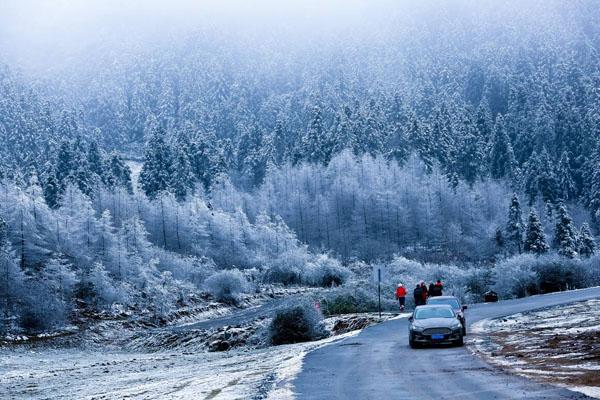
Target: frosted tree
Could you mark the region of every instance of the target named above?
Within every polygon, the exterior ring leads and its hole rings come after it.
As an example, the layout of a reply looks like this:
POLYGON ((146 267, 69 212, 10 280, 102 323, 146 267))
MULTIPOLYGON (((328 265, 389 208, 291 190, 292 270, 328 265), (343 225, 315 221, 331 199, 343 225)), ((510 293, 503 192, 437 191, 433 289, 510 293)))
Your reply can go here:
POLYGON ((237 168, 244 178, 243 180, 246 186, 253 187, 257 186, 263 182, 266 171, 268 153, 264 151, 264 136, 262 130, 253 122, 249 122, 248 125, 240 127, 241 132, 239 140, 237 144, 237 168))
POLYGON ((120 187, 131 193, 133 192, 133 188, 131 180, 131 172, 130 168, 126 165, 119 153, 115 152, 112 152, 109 158, 107 169, 108 169, 107 180, 107 186, 112 189, 116 187, 120 187))
POLYGON ((496 179, 506 178, 510 178, 513 174, 516 162, 509 136, 508 136, 504 122, 504 118, 502 116, 498 116, 494 129, 490 154, 490 172, 492 177, 496 179))
POLYGON ((561 156, 556 172, 557 183, 559 195, 559 198, 564 201, 571 199, 575 196, 576 190, 576 186, 574 181, 569 158, 568 154, 565 150, 561 156))
POLYGON ((152 199, 156 197, 159 193, 169 189, 173 172, 173 161, 170 147, 164 141, 165 131, 160 127, 156 127, 154 130, 146 147, 143 166, 140 173, 139 180, 141 186, 147 196, 152 199))
POLYGON ((77 277, 72 266, 65 258, 62 254, 58 253, 53 255, 44 265, 41 270, 39 278, 48 288, 53 296, 64 303, 69 301, 73 293, 75 286, 77 283, 77 277))
MULTIPOLYGON (((54 164, 54 170, 60 193, 62 193, 67 184, 73 181, 73 176, 75 168, 76 167, 74 154, 70 144, 67 139, 63 139, 58 150, 54 164)), ((64 137, 68 139, 68 136, 64 137)))
POLYGON ((184 200, 188 194, 192 192, 195 185, 195 177, 192 171, 190 163, 186 154, 182 149, 176 149, 176 153, 174 159, 173 172, 170 185, 173 193, 179 201, 184 200))
POLYGON ((313 110, 313 118, 306 132, 302 138, 302 140, 300 149, 303 160, 314 163, 322 163, 326 161, 327 155, 330 151, 326 147, 328 143, 325 136, 325 129, 323 125, 321 107, 315 106, 313 110))
POLYGON ((578 237, 578 251, 581 257, 589 257, 595 254, 596 245, 595 244, 594 238, 591 232, 589 225, 586 223, 584 223, 581 228, 578 237))
POLYGON ((537 168, 538 173, 537 182, 538 189, 541 194, 544 201, 554 204, 559 194, 559 190, 554 164, 546 148, 544 148, 538 160, 539 164, 537 168))
POLYGON ((506 226, 506 243, 516 248, 520 254, 522 250, 523 236, 523 225, 522 214, 519 200, 517 195, 513 194, 509 208, 507 225, 506 226))
POLYGON ((529 214, 525 237, 524 248, 525 252, 530 252, 538 254, 543 254, 548 252, 549 248, 542 225, 539 218, 533 209, 532 209, 529 214))
POLYGON ((286 135, 284 129, 284 124, 282 120, 278 118, 274 129, 268 140, 269 146, 269 150, 270 160, 273 164, 277 166, 281 166, 286 160, 288 156, 287 151, 287 146, 286 135))
POLYGON ((589 162, 588 168, 590 177, 589 192, 587 196, 587 203, 590 209, 593 219, 596 223, 600 222, 600 142, 599 142, 589 162))
MULTIPOLYGON (((88 146, 87 157, 87 163, 90 171, 92 175, 93 182, 93 186, 96 187, 100 182, 104 182, 106 177, 106 169, 104 157, 96 140, 92 140, 88 146)), ((99 137, 99 132, 95 134, 99 137)))
POLYGON ((525 192, 528 196, 530 206, 534 204, 539 192, 539 179, 540 175, 541 161, 537 153, 534 151, 531 155, 528 161, 524 164, 522 180, 522 185, 525 192))
POLYGON ((0 325, 0 331, 9 331, 11 323, 10 318, 14 312, 19 293, 21 289, 23 279, 23 275, 16 262, 16 258, 8 238, 7 224, 0 216, 0 298, 2 301, 0 304, 0 310, 5 323, 0 325))
POLYGON ((451 157, 454 161, 456 173, 460 176, 470 185, 474 183, 478 177, 482 176, 484 168, 482 161, 484 159, 485 149, 478 138, 475 124, 469 119, 465 117, 457 132, 457 146, 453 146, 453 153, 451 157))
POLYGON ((571 217, 568 214, 566 207, 562 204, 560 204, 557 209, 557 220, 555 228, 555 234, 553 244, 558 251, 559 254, 566 257, 571 258, 575 257, 577 254, 577 239, 576 234, 571 217))

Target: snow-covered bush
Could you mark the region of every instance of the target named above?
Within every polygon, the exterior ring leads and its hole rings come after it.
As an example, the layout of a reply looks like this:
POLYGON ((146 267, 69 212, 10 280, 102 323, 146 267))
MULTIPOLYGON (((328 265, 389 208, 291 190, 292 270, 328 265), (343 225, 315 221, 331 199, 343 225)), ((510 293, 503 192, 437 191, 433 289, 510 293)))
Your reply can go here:
POLYGON ((226 302, 234 302, 238 300, 240 294, 245 293, 250 289, 250 285, 246 280, 243 274, 238 270, 226 270, 215 273, 205 281, 205 289, 218 300, 226 302))
POLYGON ((330 286, 337 286, 343 284, 351 273, 347 269, 343 267, 339 261, 326 255, 319 255, 312 261, 306 264, 302 273, 302 278, 303 283, 313 286, 321 286, 325 287, 330 286))
POLYGON ((64 301, 59 297, 55 295, 49 287, 42 282, 36 282, 30 279, 25 284, 26 295, 21 300, 21 308, 19 314, 19 326, 28 332, 40 332, 53 329, 64 325, 68 318, 70 310, 70 304, 64 301))
POLYGON ((534 254, 522 254, 504 260, 495 265, 494 274, 495 283, 493 289, 502 297, 523 297, 538 292, 538 282, 536 274, 533 268, 536 258, 534 254))
POLYGON ((579 259, 573 259, 554 254, 539 256, 531 254, 522 254, 503 260, 497 264, 494 271, 494 277, 495 281, 494 290, 502 296, 511 297, 522 297, 533 294, 544 293, 588 286, 593 283, 591 272, 592 259, 583 261, 579 259))
POLYGON ((586 286, 586 272, 584 263, 578 259, 573 259, 556 255, 548 255, 546 256, 538 257, 532 268, 536 274, 538 281, 538 285, 542 293, 558 291, 584 287, 586 286))
POLYGON ((586 268, 586 286, 600 286, 600 255, 595 255, 584 261, 586 268))
POLYGON ((352 288, 343 288, 327 294, 321 302, 321 308, 326 315, 334 315, 356 313, 373 312, 377 310, 377 299, 374 292, 369 292, 363 287, 356 287, 352 288))
POLYGON ((322 323, 322 315, 310 301, 304 301, 297 304, 291 305, 278 312, 272 321, 269 328, 271 344, 276 345, 305 342, 319 339, 327 335, 322 323))
POLYGON ((297 254, 297 252, 292 252, 289 257, 279 257, 271 261, 265 266, 264 279, 266 282, 275 283, 279 283, 286 285, 299 284, 301 277, 301 268, 307 261, 307 257, 304 255, 297 254))

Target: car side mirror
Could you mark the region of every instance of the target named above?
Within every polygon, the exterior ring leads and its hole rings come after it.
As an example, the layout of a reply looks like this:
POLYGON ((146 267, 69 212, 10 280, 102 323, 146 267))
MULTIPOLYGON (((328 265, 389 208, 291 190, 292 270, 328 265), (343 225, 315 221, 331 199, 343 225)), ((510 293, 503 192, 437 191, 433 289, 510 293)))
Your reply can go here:
POLYGON ((469 308, 468 307, 467 305, 463 305, 462 308, 463 311, 469 308))
POLYGON ((408 319, 409 322, 413 322, 414 319, 413 316, 410 316, 408 319))

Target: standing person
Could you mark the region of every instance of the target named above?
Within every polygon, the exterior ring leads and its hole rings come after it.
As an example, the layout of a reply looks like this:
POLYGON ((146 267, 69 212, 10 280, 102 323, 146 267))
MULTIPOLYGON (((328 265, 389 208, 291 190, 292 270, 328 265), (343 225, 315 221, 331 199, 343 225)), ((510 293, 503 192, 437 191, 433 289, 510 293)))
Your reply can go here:
POLYGON ((433 296, 442 296, 443 294, 443 285, 440 279, 438 279, 434 286, 434 290, 433 293, 430 294, 433 296))
POLYGON ((418 306, 424 304, 423 302, 422 295, 422 288, 420 284, 417 284, 415 290, 414 288, 413 294, 414 298, 415 306, 418 306))
POLYGON ((429 295, 426 284, 425 284, 423 280, 421 283, 422 295, 422 304, 425 305, 429 296, 429 295))
POLYGON ((433 293, 435 289, 435 285, 432 281, 432 283, 430 283, 428 290, 429 296, 432 297, 433 295, 433 293))
POLYGON ((403 310, 404 312, 406 293, 407 295, 406 289, 402 283, 399 283, 397 288, 396 291, 396 298, 398 299, 401 313, 403 310))

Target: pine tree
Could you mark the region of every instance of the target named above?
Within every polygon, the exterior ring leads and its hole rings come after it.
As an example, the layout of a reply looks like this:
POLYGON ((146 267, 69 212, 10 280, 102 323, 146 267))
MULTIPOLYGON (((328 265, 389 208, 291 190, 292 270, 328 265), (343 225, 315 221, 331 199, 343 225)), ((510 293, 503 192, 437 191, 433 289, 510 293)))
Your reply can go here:
POLYGON ((522 214, 520 205, 518 197, 516 194, 513 194, 510 205, 508 215, 508 219, 506 229, 506 242, 511 245, 517 248, 520 254, 522 250, 523 236, 523 227, 522 214))
POLYGON ((581 257, 589 257, 595 254, 595 242, 589 226, 587 223, 584 223, 581 228, 578 237, 578 251, 581 257))
POLYGON ((476 127, 469 118, 465 117, 458 133, 458 145, 453 148, 453 153, 451 157, 454 161, 454 168, 459 176, 460 176, 470 185, 474 184, 477 178, 483 174, 482 161, 484 152, 479 141, 478 142, 476 127))
POLYGON ((195 177, 193 173, 186 153, 181 149, 176 149, 178 150, 175 156, 172 180, 170 186, 174 195, 180 201, 184 201, 189 192, 192 192, 195 185, 195 177))
POLYGON ((353 130, 351 118, 352 118, 352 112, 349 106, 345 105, 342 110, 337 113, 334 119, 331 135, 332 149, 332 155, 338 154, 347 149, 351 149, 355 147, 354 142, 353 130))
POLYGON ((313 110, 313 118, 305 134, 302 138, 300 152, 301 150, 301 158, 306 161, 313 163, 322 163, 326 162, 326 155, 328 151, 326 147, 327 141, 325 137, 325 132, 323 124, 321 110, 317 105, 313 110))
POLYGON ((564 151, 561 156, 558 167, 556 173, 557 182, 559 199, 565 201, 571 199, 575 196, 576 190, 575 183, 573 179, 573 175, 570 164, 570 160, 567 151, 564 151))
POLYGON ((559 204, 557 211, 557 221, 555 229, 555 235, 553 243, 555 248, 557 248, 559 254, 569 258, 574 258, 577 254, 576 234, 574 229, 572 220, 568 214, 566 207, 562 204, 559 204))
POLYGON ((542 225, 537 215, 533 209, 532 209, 529 214, 524 246, 524 251, 535 253, 539 255, 548 252, 549 248, 542 225))
POLYGON ((522 184, 525 192, 528 196, 529 201, 529 205, 533 205, 538 195, 539 189, 540 166, 541 162, 537 153, 534 151, 525 165, 524 164, 522 179, 522 184))
POLYGON ((431 131, 428 125, 420 123, 418 118, 414 115, 409 116, 409 122, 408 141, 423 161, 429 171, 431 171, 435 162, 434 155, 434 151, 432 147, 431 131))
POLYGON ((125 163, 121 157, 118 152, 113 152, 110 156, 108 165, 107 182, 107 186, 112 189, 116 187, 120 187, 124 189, 129 193, 133 193, 133 189, 131 177, 131 170, 125 163))
POLYGON ((516 163, 511 143, 505 127, 503 116, 498 116, 494 129, 490 157, 490 172, 493 179, 511 178, 514 172, 515 164, 516 163))
POLYGON ((272 134, 269 139, 269 148, 270 160, 274 165, 279 166, 283 165, 285 163, 287 155, 286 152, 287 151, 286 140, 283 121, 281 119, 277 119, 276 125, 272 134))
POLYGON ((73 181, 73 175, 75 168, 75 162, 73 152, 70 144, 67 140, 63 140, 60 145, 54 165, 54 173, 60 193, 63 193, 66 186, 73 181))
POLYGON ((43 193, 46 204, 51 208, 55 209, 59 207, 62 195, 60 188, 53 169, 46 172, 47 177, 45 182, 43 186, 43 193))
MULTIPOLYGON (((356 155, 370 154, 372 156, 380 155, 383 144, 383 127, 381 123, 383 118, 380 115, 381 111, 378 103, 375 99, 371 99, 368 103, 368 105, 357 122, 359 132, 353 138, 353 150, 356 155)), ((325 147, 324 153, 325 157, 330 151, 331 145, 324 133, 323 140, 325 147)))
POLYGON ((596 223, 600 222, 600 141, 587 164, 589 172, 588 175, 590 180, 589 185, 589 190, 587 196, 587 204, 589 208, 593 219, 596 223))
POLYGON ((546 202, 555 203, 557 199, 559 190, 553 161, 545 147, 539 157, 539 164, 537 169, 539 174, 537 179, 538 189, 542 196, 542 199, 546 202))
POLYGON ((171 177, 173 173, 173 162, 170 148, 164 141, 165 132, 161 127, 157 127, 154 131, 146 147, 144 162, 143 166, 141 170, 139 180, 141 187, 149 198, 154 199, 161 192, 168 191, 171 181, 171 177))
POLYGON ((92 140, 89 145, 87 155, 87 162, 89 170, 92 174, 92 181, 94 186, 97 186, 100 182, 104 182, 106 178, 105 176, 106 174, 104 162, 104 158, 96 141, 92 140))

